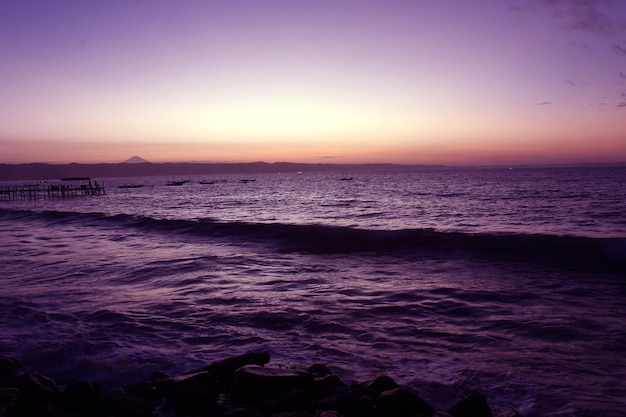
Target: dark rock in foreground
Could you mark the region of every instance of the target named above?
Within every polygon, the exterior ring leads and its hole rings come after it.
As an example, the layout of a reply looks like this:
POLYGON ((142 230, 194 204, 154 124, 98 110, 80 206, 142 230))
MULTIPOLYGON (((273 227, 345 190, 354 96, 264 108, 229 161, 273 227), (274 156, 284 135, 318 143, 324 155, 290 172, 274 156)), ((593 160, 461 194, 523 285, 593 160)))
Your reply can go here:
MULTIPOLYGON (((382 417, 493 417, 485 396, 473 390, 447 411, 438 411, 410 389, 400 386, 388 376, 381 376, 372 380, 348 385, 332 373, 326 365, 316 364, 305 370, 265 367, 270 360, 268 352, 252 352, 243 355, 232 357, 177 376, 157 373, 142 381, 125 387, 106 388, 93 381, 76 381, 61 389, 54 380, 32 371, 19 374, 20 363, 16 359, 0 354, 0 417, 28 417, 32 416, 51 417, 152 417, 179 416, 202 417, 216 416, 225 417, 382 417)), ((500 413, 500 417, 522 417, 514 410, 500 413)))

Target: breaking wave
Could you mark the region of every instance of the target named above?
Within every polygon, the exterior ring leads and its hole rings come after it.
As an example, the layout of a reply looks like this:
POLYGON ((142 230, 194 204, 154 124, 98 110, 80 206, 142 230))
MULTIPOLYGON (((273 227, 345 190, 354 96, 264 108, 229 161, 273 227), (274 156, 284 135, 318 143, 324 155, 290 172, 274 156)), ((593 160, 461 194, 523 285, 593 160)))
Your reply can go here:
POLYGON ((270 244, 278 251, 316 253, 335 253, 374 252, 382 254, 393 252, 408 252, 430 256, 444 255, 448 257, 482 257, 507 261, 518 261, 557 262, 591 270, 626 270, 626 238, 599 238, 557 235, 508 233, 470 233, 424 229, 377 230, 317 224, 260 223, 233 221, 227 222, 206 218, 192 220, 157 218, 146 216, 125 214, 83 213, 64 211, 41 211, 0 209, 0 219, 24 221, 40 221, 52 223, 74 223, 78 226, 94 226, 106 224, 124 228, 134 228, 153 233, 174 233, 182 236, 226 239, 231 241, 270 244))

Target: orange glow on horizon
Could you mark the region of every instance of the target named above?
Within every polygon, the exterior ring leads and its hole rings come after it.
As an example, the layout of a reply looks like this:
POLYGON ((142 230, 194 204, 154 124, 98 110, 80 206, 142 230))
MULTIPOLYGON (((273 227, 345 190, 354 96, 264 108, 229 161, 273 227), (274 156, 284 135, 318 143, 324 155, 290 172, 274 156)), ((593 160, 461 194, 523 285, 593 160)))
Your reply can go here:
POLYGON ((622 138, 607 138, 599 134, 595 136, 567 139, 546 138, 542 140, 517 138, 484 139, 468 140, 412 141, 370 140, 360 145, 357 140, 330 142, 332 141, 286 143, 282 142, 195 142, 173 142, 169 141, 155 142, 121 142, 39 141, 5 141, 3 147, 7 155, 29 149, 26 158, 5 158, 4 163, 29 163, 33 162, 56 163, 119 163, 136 154, 153 163, 176 162, 197 162, 220 163, 254 162, 335 163, 339 164, 370 163, 467 165, 504 165, 557 163, 610 162, 617 163, 626 162, 626 152, 622 151, 622 138), (595 146, 590 150, 588 144, 591 139, 595 146))

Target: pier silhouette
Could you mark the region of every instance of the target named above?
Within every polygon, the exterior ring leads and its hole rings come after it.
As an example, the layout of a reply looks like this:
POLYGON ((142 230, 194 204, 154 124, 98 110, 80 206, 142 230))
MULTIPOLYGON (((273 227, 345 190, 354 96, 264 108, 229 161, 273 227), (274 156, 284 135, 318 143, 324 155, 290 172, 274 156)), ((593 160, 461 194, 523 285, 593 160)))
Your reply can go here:
POLYGON ((103 184, 93 181, 88 177, 72 177, 70 178, 64 178, 57 182, 50 183, 44 182, 38 182, 33 184, 11 185, 0 186, 0 200, 33 200, 44 199, 67 198, 86 196, 98 196, 107 194, 103 184))

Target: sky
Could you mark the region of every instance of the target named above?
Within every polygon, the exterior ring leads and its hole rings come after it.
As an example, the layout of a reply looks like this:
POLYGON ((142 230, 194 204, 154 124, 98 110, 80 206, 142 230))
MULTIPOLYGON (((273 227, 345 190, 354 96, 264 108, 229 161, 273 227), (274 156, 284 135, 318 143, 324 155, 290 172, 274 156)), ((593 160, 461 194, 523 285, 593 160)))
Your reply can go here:
POLYGON ((0 163, 84 163, 121 162, 136 154, 152 162, 204 161, 209 162, 289 161, 310 163, 497 164, 626 162, 626 1, 620 0, 322 0, 310 1, 288 0, 0 0, 0 163))

